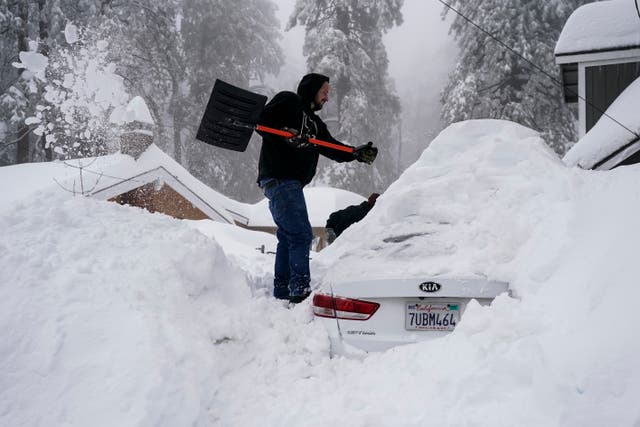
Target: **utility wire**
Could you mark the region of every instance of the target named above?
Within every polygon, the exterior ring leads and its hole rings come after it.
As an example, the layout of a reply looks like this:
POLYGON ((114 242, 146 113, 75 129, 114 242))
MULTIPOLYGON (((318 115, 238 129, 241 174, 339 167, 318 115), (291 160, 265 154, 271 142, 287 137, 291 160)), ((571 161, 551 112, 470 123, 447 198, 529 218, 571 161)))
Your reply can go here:
POLYGON ((635 5, 638 16, 640 19, 640 9, 638 4, 638 0, 635 0, 635 5))
MULTIPOLYGON (((443 0, 436 0, 455 13, 467 22, 498 43, 512 53, 532 66, 533 68, 542 73, 554 82, 565 89, 566 91, 582 100, 597 111, 619 125, 637 138, 640 138, 640 135, 632 130, 598 107, 574 91, 568 88, 565 88, 562 82, 539 66, 530 60, 526 58, 521 54, 501 40, 486 30, 469 18, 443 0)), ((638 14, 640 18, 640 9, 638 9, 638 14)), ((638 8, 637 0, 636 0, 636 8, 638 8)))

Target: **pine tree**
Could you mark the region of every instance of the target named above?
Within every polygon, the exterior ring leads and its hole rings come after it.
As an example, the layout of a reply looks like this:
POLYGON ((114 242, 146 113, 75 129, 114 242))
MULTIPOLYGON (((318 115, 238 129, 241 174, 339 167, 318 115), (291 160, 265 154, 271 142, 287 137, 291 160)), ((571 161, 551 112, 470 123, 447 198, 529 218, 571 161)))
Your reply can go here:
MULTIPOLYGON (((3 148, 8 149, 15 148, 15 162, 22 163, 29 161, 30 141, 30 129, 24 122, 29 112, 29 91, 24 79, 24 70, 14 70, 7 71, 7 79, 3 78, 2 93, 0 97, 0 103, 3 113, 8 115, 3 120, 5 129, 9 130, 8 134, 12 134, 11 141, 6 141, 3 148)), ((11 35, 7 38, 8 44, 3 43, 3 57, 8 58, 8 65, 17 60, 19 51, 29 51, 30 16, 32 16, 29 4, 22 2, 3 2, 3 20, 8 24, 5 31, 11 35)))
POLYGON ((174 0, 159 2, 152 0, 142 0, 133 4, 124 3, 112 6, 112 21, 104 27, 111 34, 112 48, 119 64, 119 70, 125 78, 130 93, 142 96, 149 107, 157 126, 156 140, 160 146, 182 163, 196 176, 218 190, 230 196, 240 198, 247 193, 257 193, 254 180, 247 180, 247 172, 257 170, 257 149, 253 143, 248 153, 235 153, 211 147, 195 140, 195 135, 213 85, 218 78, 248 89, 252 80, 260 80, 268 73, 276 73, 281 65, 282 52, 277 42, 279 36, 274 4, 268 0, 241 0, 234 2, 219 0, 174 0))
POLYGON ((4 37, 0 39, 0 129, 4 142, 0 148, 0 162, 15 163, 18 151, 20 161, 44 160, 44 142, 56 149, 57 156, 101 154, 108 150, 106 138, 111 130, 105 120, 108 110, 87 109, 82 100, 82 69, 90 64, 98 69, 114 63, 130 94, 143 96, 157 125, 156 142, 206 183, 239 199, 248 193, 255 198, 258 193, 253 180, 246 177, 257 169, 259 144, 251 144, 248 153, 235 153, 210 147, 195 140, 195 134, 215 79, 219 78, 246 88, 261 82, 267 74, 276 74, 282 63, 282 51, 278 44, 279 34, 274 2, 270 0, 240 0, 233 2, 222 0, 141 0, 134 2, 115 2, 111 0, 50 0, 18 1, 0 0, 0 22, 4 37), (36 52, 47 57, 49 62, 45 79, 35 78, 29 71, 11 66, 11 62, 19 62, 19 52, 36 52), (82 41, 72 47, 65 41, 64 28, 70 21, 84 33, 82 41))
POLYGON ((0 126, 6 129, 5 142, 0 148, 0 157, 3 162, 26 162, 50 159, 52 154, 51 150, 45 150, 44 138, 33 133, 38 126, 25 123, 38 114, 38 106, 43 104, 44 84, 24 69, 17 69, 11 65, 19 60, 19 52, 36 52, 47 57, 64 41, 64 28, 67 22, 72 21, 80 25, 89 25, 94 23, 104 4, 112 0, 57 0, 13 1, 1 0, 0 5, 0 22, 3 36, 0 42, 0 59, 2 59, 0 83, 0 126))
MULTIPOLYGON (((275 4, 269 0, 239 0, 234 2, 203 0, 189 0, 185 2, 182 28, 186 47, 186 63, 189 69, 188 82, 190 89, 190 103, 186 128, 190 141, 194 138, 216 78, 247 89, 255 90, 254 86, 261 85, 267 74, 276 75, 283 62, 283 53, 278 43, 280 37, 278 20, 275 15, 275 4)), ((239 200, 253 202, 262 195, 255 182, 260 147, 259 138, 254 134, 254 140, 248 146, 247 151, 240 153, 209 146, 201 142, 189 144, 186 151, 189 171, 216 189, 239 200)))
POLYGON ((397 140, 393 132, 397 128, 400 109, 400 104, 388 76, 388 61, 382 37, 386 31, 402 22, 401 8, 403 0, 386 0, 358 1, 340 0, 329 2, 322 0, 298 0, 288 26, 304 25, 306 30, 303 52, 307 57, 308 71, 323 73, 331 77, 333 102, 333 114, 337 121, 333 135, 354 146, 373 140, 379 148, 379 156, 373 167, 355 163, 343 164, 321 161, 316 182, 349 189, 364 194, 374 191, 381 192, 397 175, 397 140))
POLYGON ((103 25, 103 32, 110 34, 111 50, 118 65, 118 69, 125 79, 130 93, 143 97, 154 119, 157 129, 154 139, 167 153, 171 154, 178 162, 182 162, 182 143, 181 132, 185 114, 185 99, 188 95, 186 80, 188 64, 185 64, 184 45, 180 32, 181 0, 171 0, 159 2, 151 0, 143 0, 135 3, 124 3, 113 6, 109 14, 111 20, 103 25))
POLYGON ((29 119, 39 125, 33 132, 44 138, 46 149, 53 151, 53 156, 59 159, 89 157, 111 153, 119 149, 118 127, 109 119, 115 109, 123 109, 130 98, 124 88, 122 78, 115 73, 115 64, 108 60, 107 42, 90 28, 85 30, 79 30, 70 24, 65 28, 74 34, 69 43, 58 43, 49 54, 45 84, 40 89, 42 95, 36 108, 35 116, 29 119))
MULTIPOLYGON (((455 15, 451 27, 460 47, 459 60, 442 94, 442 118, 448 124, 456 121, 481 118, 507 119, 517 122, 540 132, 548 145, 561 155, 576 138, 576 111, 564 103, 561 86, 472 25, 460 16, 455 15)), ((553 53, 557 39, 569 15, 587 0, 551 0, 543 2, 528 0, 517 0, 506 2, 502 0, 452 0, 449 4, 475 23, 545 71, 559 81, 560 77, 553 53)), ((443 16, 453 12, 445 7, 443 16)))

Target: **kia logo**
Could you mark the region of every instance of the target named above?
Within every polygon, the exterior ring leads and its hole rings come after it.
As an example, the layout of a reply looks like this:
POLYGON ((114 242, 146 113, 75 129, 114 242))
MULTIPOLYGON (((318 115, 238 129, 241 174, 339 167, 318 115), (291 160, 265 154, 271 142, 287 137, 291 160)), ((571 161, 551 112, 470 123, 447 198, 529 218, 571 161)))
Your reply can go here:
POLYGON ((435 282, 429 282, 431 281, 427 282, 424 282, 419 285, 419 289, 425 292, 432 293, 439 291, 441 289, 441 285, 435 282))

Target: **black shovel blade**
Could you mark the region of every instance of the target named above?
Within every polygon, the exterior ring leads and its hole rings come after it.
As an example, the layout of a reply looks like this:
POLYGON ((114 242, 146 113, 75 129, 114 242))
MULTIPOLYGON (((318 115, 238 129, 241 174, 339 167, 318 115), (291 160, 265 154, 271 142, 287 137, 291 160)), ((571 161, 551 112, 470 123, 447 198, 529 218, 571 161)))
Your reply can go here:
POLYGON ((245 151, 266 102, 267 97, 234 86, 221 80, 216 79, 214 87, 196 136, 197 139, 211 145, 240 152, 245 151))

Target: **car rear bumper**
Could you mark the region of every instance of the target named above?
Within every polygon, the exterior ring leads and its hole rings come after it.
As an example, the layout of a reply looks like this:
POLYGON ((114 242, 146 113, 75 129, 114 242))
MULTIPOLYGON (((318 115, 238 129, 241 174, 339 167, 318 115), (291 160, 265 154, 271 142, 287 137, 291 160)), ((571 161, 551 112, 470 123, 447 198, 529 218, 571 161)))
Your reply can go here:
POLYGON ((331 353, 337 355, 357 355, 363 352, 365 353, 385 351, 394 347, 426 341, 443 337, 451 332, 433 331, 428 333, 405 335, 400 336, 396 335, 366 335, 350 334, 346 336, 338 335, 330 335, 331 353))
POLYGON ((472 299, 483 305, 489 305, 497 295, 508 292, 508 283, 475 278, 450 278, 410 279, 406 278, 334 283, 330 288, 330 293, 318 292, 314 295, 313 306, 316 319, 324 325, 328 332, 333 353, 349 355, 364 352, 383 351, 396 346, 437 339, 450 333, 462 319, 466 307, 472 299))
MULTIPOLYGON (((405 305, 413 299, 396 299, 392 302, 386 301, 381 306, 380 310, 367 321, 350 320, 320 317, 316 317, 316 321, 321 322, 327 330, 330 339, 332 355, 358 356, 362 353, 384 351, 393 347, 436 339, 448 334, 452 331, 409 331, 404 328, 405 316, 404 311, 405 305)), ((463 311, 470 299, 450 299, 449 301, 459 304, 463 311)), ((491 299, 484 299, 479 302, 484 305, 490 304, 491 299)))

